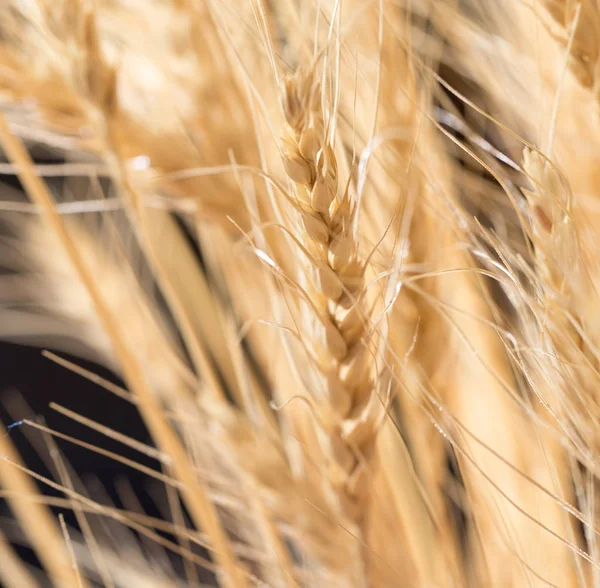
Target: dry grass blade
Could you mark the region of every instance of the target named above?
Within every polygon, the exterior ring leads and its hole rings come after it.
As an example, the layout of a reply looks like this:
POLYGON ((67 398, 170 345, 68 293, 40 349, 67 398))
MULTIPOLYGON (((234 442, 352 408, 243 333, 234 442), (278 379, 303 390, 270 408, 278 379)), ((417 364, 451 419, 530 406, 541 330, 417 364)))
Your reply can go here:
POLYGON ((4 118, 0 114, 0 138, 7 152, 19 167, 22 180, 32 200, 42 208, 48 223, 52 226, 73 263, 93 302, 96 310, 109 334, 116 353, 120 357, 126 380, 140 399, 140 408, 150 428, 162 447, 173 461, 173 467, 185 486, 184 496, 196 523, 213 537, 217 556, 223 563, 223 571, 235 586, 245 586, 244 573, 238 565, 212 505, 207 499, 205 490, 193 472, 183 447, 165 418, 151 390, 129 350, 124 344, 114 317, 110 313, 96 287, 94 279, 89 273, 55 209, 54 202, 44 185, 32 170, 30 157, 20 142, 9 130, 4 118))
MULTIPOLYGON (((395 586, 585 587, 599 585, 600 386, 600 224, 599 9, 595 0, 469 0, 461 3, 426 0, 280 0, 147 0, 142 9, 127 0, 8 0, 0 5, 0 143, 5 159, 0 165, 0 304, 0 336, 94 359, 124 378, 122 388, 48 351, 47 357, 113 393, 107 397, 140 413, 151 439, 49 400, 58 417, 118 447, 112 451, 23 415, 12 416, 48 444, 54 482, 19 459, 7 435, 0 439, 2 497, 10 505, 52 586, 201 585, 207 573, 217 585, 352 588, 395 586), (122 510, 96 484, 84 487, 60 453, 62 442, 146 479, 156 518, 127 479, 115 485, 122 510), (52 508, 70 509, 78 523, 60 533, 52 508), (36 493, 31 478, 64 495, 64 499, 36 493), (127 545, 119 554, 105 541, 127 545)), ((8 531, 0 544, 14 583, 35 587, 37 580, 17 561, 8 531)))
MULTIPOLYGON (((77 579, 61 538, 59 528, 49 512, 41 505, 29 505, 17 499, 11 505, 18 517, 22 521, 23 527, 49 575, 55 585, 66 588, 77 585, 77 579)), ((6 466, 0 467, 0 480, 3 487, 19 496, 36 496, 38 492, 33 482, 26 473, 6 466)), ((0 454, 18 464, 21 460, 6 433, 0 436, 0 454)))
POLYGON ((7 588, 37 588, 39 584, 14 551, 11 545, 1 533, 0 536, 0 554, 3 564, 0 568, 0 579, 7 588))

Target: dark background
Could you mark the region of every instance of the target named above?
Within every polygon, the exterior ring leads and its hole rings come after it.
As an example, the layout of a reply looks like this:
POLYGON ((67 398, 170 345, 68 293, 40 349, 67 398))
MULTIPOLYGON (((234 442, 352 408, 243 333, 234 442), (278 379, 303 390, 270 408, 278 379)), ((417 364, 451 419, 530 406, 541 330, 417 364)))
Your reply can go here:
MULTIPOLYGON (((158 468, 156 462, 131 449, 64 416, 48 407, 50 402, 55 402, 82 415, 143 442, 149 442, 150 438, 137 410, 134 406, 43 356, 40 349, 14 344, 0 343, 0 415, 4 428, 3 434, 9 435, 27 466, 43 476, 54 478, 27 436, 43 447, 44 441, 42 433, 25 424, 6 429, 12 423, 23 418, 34 420, 39 417, 51 428, 135 460, 149 467, 158 468), (20 396, 32 408, 30 413, 19 401, 15 402, 15 396, 20 396)), ((62 440, 56 439, 61 452, 85 485, 99 483, 107 494, 101 502, 107 499, 116 506, 123 507, 117 491, 118 484, 125 479, 129 482, 142 506, 149 516, 161 516, 155 502, 157 495, 165 495, 161 485, 151 480, 146 476, 112 460, 62 440)), ((23 538, 17 526, 10 521, 11 513, 4 500, 0 499, 0 527, 26 561, 34 565, 38 563, 32 551, 23 545, 23 538)), ((57 353, 116 383, 121 383, 113 374, 95 364, 57 353)), ((67 509, 53 509, 57 513, 62 512, 67 523, 77 528, 75 517, 67 509)), ((168 564, 180 575, 182 562, 170 555, 168 564)), ((37 484, 43 493, 50 496, 61 496, 58 492, 42 484, 37 484)), ((10 465, 0 463, 0 467, 10 467, 10 465)))
MULTIPOLYGON (((53 402, 92 420, 149 445, 153 443, 136 407, 98 385, 43 356, 40 348, 0 341, 0 435, 9 435, 26 466, 37 473, 58 482, 45 442, 43 433, 26 424, 10 426, 22 419, 37 421, 59 432, 114 453, 161 472, 158 462, 53 410, 48 404, 53 402)), ((133 491, 141 509, 150 516, 164 518, 168 503, 164 485, 142 473, 89 450, 55 438, 56 446, 79 480, 73 479, 75 489, 100 503, 128 510, 131 505, 121 502, 119 487, 126 483, 133 491)), ((181 557, 162 550, 135 532, 127 531, 136 542, 143 557, 171 577, 182 579, 185 575, 181 557)), ((11 511, 4 499, 0 497, 0 529, 27 563, 39 570, 39 562, 32 550, 26 548, 27 540, 13 520, 11 511)), ((124 384, 117 376, 101 366, 67 354, 60 350, 49 349, 58 355, 116 384, 124 384)), ((36 145, 29 150, 36 163, 65 163, 63 156, 36 145)), ((121 546, 109 533, 104 534, 99 522, 103 517, 90 516, 89 520, 94 524, 94 534, 100 544, 108 544, 118 551, 121 546)), ((22 192, 22 187, 16 175, 2 174, 0 178, 0 199, 4 187, 22 192)), ((48 187, 57 195, 64 196, 67 177, 47 178, 48 187)), ((75 516, 67 509, 52 508, 55 514, 62 513, 74 537, 78 528, 75 516)), ((37 486, 44 495, 64 498, 63 494, 38 481, 37 486)), ((210 584, 214 578, 207 571, 197 570, 201 579, 210 584)), ((191 550, 206 558, 208 554, 199 548, 190 546, 191 550)), ((156 303, 166 312, 159 294, 155 293, 156 303)), ((176 537, 156 531, 160 535, 176 543, 176 537)), ((187 525, 191 526, 185 507, 181 505, 187 525)), ((49 585, 41 573, 38 579, 43 586, 49 585)), ((6 228, 0 223, 0 239, 6 228)), ((12 467, 0 460, 0 468, 12 467)), ((194 245, 200 264, 203 258, 194 245)), ((89 356, 89 350, 82 349, 82 356, 89 356)), ((108 193, 109 186, 103 183, 103 189, 108 193)), ((7 271, 0 267, 0 276, 7 271)), ((0 161, 5 161, 0 150, 0 161)))

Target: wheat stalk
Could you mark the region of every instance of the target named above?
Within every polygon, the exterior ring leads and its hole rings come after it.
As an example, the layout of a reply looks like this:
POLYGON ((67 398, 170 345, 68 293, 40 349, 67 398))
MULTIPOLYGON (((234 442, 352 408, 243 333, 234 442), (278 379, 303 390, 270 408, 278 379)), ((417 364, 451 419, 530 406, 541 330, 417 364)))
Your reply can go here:
MULTIPOLYGON (((0 277, 2 335, 55 344, 67 334, 67 350, 88 354, 124 376, 126 391, 65 360, 57 361, 140 409, 156 448, 52 403, 62 415, 156 461, 156 470, 25 418, 21 426, 115 460, 165 486, 168 496, 161 519, 145 515, 129 489, 121 487, 122 510, 86 496, 58 456, 56 482, 22 465, 7 437, 2 438, 1 496, 9 501, 53 585, 77 586, 100 578, 105 585, 170 585, 171 580, 142 572, 143 554, 126 563, 95 537, 97 516, 136 531, 154 555, 155 544, 185 559, 186 586, 200 583, 196 567, 204 567, 220 585, 327 586, 592 586, 598 584, 598 415, 597 118, 598 11, 593 2, 467 2, 322 0, 318 2, 147 1, 143 9, 122 0, 38 2, 0 6, 0 137, 6 158, 0 173, 17 173, 32 204, 23 203, 20 191, 2 187, 8 229, 17 237, 1 241, 0 261, 13 273, 0 277), (73 509, 84 536, 65 528, 66 544, 48 508, 73 509), (39 143, 66 157, 66 164, 35 165, 30 157, 39 143), (37 494, 29 478, 64 493, 65 500, 37 494), (56 188, 55 174, 73 175, 64 192, 56 188), (193 528, 186 521, 178 496, 189 510, 193 528), (160 291, 161 303, 150 295, 149 283, 160 291), (98 224, 73 217, 84 214, 99 220, 98 224)), ((37 585, 1 539, 0 552, 23 585, 37 585)))

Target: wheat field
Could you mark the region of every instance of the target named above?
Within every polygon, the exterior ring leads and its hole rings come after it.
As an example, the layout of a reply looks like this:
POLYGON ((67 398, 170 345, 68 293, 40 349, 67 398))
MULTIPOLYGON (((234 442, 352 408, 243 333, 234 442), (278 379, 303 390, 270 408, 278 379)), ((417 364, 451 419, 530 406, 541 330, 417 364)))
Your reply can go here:
POLYGON ((0 495, 17 526, 0 523, 0 583, 8 588, 285 587, 600 587, 600 165, 600 5, 594 0, 0 0, 0 339, 28 345, 94 385, 99 399, 111 394, 138 411, 152 439, 143 443, 126 428, 118 431, 45 398, 48 413, 55 411, 123 447, 123 452, 108 450, 21 414, 0 437, 0 495), (132 496, 119 505, 85 488, 61 451, 69 443, 109 458, 161 487, 164 505, 158 518, 132 496), (53 467, 52 477, 30 466, 14 445, 17 428, 32 436, 53 467), (114 372, 122 386, 82 366, 85 359, 114 372), (36 558, 24 557, 19 543, 28 545, 36 558))

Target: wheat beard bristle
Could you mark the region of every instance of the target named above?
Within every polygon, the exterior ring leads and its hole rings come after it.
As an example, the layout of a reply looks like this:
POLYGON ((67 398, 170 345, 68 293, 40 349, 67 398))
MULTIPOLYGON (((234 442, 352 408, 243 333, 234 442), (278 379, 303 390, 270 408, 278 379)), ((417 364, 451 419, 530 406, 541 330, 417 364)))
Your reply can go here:
POLYGON ((369 466, 373 465, 375 426, 381 407, 374 397, 374 387, 372 354, 367 343, 368 322, 364 291, 364 261, 359 257, 358 246, 353 233, 353 222, 356 211, 347 188, 340 196, 338 192, 338 169, 333 147, 328 139, 321 109, 321 92, 313 74, 300 72, 285 79, 282 99, 286 121, 283 137, 284 166, 296 186, 297 207, 305 233, 305 242, 315 256, 310 275, 314 286, 308 291, 313 306, 320 313, 318 326, 321 343, 314 343, 315 356, 319 358, 327 392, 327 402, 319 404, 326 430, 324 448, 328 465, 328 480, 344 516, 358 524, 364 514, 369 466))

